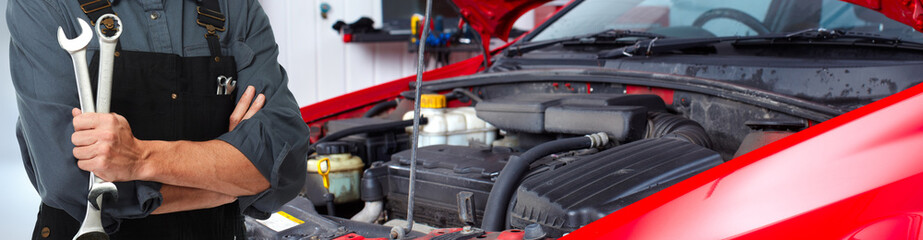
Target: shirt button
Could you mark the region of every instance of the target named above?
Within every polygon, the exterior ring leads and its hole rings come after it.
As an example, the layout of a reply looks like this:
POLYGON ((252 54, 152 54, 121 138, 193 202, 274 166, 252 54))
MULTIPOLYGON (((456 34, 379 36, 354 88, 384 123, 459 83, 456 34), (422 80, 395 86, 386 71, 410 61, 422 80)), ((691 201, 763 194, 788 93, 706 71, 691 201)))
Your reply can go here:
POLYGON ((175 100, 176 98, 177 100, 178 96, 176 93, 172 93, 171 96, 171 98, 175 100))
POLYGON ((159 18, 159 14, 156 12, 152 12, 150 15, 150 19, 153 20, 157 20, 159 18))

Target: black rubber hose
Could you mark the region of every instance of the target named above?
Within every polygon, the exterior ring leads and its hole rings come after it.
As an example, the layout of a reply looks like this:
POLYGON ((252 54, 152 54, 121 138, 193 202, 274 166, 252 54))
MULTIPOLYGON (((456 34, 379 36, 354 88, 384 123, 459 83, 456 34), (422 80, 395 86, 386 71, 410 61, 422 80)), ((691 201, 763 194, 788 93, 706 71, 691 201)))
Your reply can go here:
POLYGON ((381 184, 376 178, 375 173, 369 170, 365 170, 360 181, 360 199, 364 202, 384 201, 384 196, 381 184))
MULTIPOLYGON (((373 124, 350 128, 332 133, 320 139, 312 145, 309 150, 308 155, 314 153, 315 147, 318 143, 330 141, 335 141, 348 136, 364 133, 372 133, 393 131, 403 129, 413 125, 413 120, 406 120, 404 121, 392 122, 377 124, 373 124)), ((421 116, 420 120, 420 124, 423 125, 427 123, 427 118, 421 116)))
POLYGON ((544 143, 532 148, 518 156, 512 156, 501 171, 490 192, 486 205, 481 228, 486 231, 503 231, 505 227, 505 222, 508 206, 514 192, 519 185, 522 177, 529 169, 530 164, 541 158, 554 153, 588 148, 606 144, 607 138, 602 141, 598 138, 594 138, 593 135, 569 138, 556 140, 544 143))
POLYGON ((479 103, 483 101, 484 100, 475 94, 465 89, 460 88, 456 88, 454 89, 453 89, 452 93, 455 93, 463 95, 467 97, 473 101, 477 103, 479 103))
POLYGON ((707 148, 711 148, 711 142, 709 137, 704 128, 697 122, 680 116, 667 113, 660 113, 654 112, 649 114, 648 132, 646 138, 671 138, 689 142, 707 148))
POLYGON ((370 109, 366 112, 364 113, 363 118, 371 118, 387 110, 395 107, 399 104, 397 100, 390 100, 388 101, 382 102, 375 105, 370 109))
POLYGON ((335 197, 334 194, 328 192, 323 195, 325 199, 327 211, 327 214, 331 216, 335 216, 335 208, 334 201, 335 197))

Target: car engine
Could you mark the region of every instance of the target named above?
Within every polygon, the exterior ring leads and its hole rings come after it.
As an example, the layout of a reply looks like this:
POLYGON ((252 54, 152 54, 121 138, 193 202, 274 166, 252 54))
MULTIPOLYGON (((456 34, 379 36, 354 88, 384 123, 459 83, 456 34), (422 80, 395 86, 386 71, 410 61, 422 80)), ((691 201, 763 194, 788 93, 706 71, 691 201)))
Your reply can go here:
MULTIPOLYGON (((486 232, 497 232, 509 229, 526 229, 528 234, 558 237, 605 216, 674 184, 724 162, 726 154, 712 149, 714 144, 703 126, 673 110, 657 95, 611 93, 589 94, 552 93, 526 93, 476 100, 462 89, 444 94, 425 94, 420 98, 423 104, 420 146, 416 153, 417 163, 413 221, 427 229, 473 227, 486 232), (471 104, 447 107, 446 102, 471 104)), ((395 110, 366 114, 379 116, 328 121, 325 126, 326 136, 315 143, 317 153, 309 162, 309 175, 302 196, 287 206, 289 215, 308 214, 302 218, 313 219, 337 209, 330 226, 350 226, 349 231, 362 232, 365 237, 387 237, 388 227, 406 224, 409 189, 411 149, 410 126, 412 114, 408 107, 413 101, 387 102, 395 110), (364 171, 333 177, 342 167, 331 159, 330 190, 324 189, 317 168, 310 167, 320 158, 333 158, 337 153, 361 158, 364 171), (327 191, 336 196, 332 201, 324 196, 327 191)), ((307 224, 283 230, 267 228, 265 221, 247 218, 247 225, 252 236, 271 238, 275 236, 325 236, 342 235, 333 228, 307 224)))

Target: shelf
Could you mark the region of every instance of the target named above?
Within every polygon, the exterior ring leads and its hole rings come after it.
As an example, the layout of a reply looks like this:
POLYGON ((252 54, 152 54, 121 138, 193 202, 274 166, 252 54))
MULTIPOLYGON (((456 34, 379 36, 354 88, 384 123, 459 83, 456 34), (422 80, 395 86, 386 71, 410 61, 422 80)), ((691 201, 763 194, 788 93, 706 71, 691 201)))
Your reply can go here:
POLYGON ((371 33, 348 33, 343 35, 344 42, 349 43, 358 43, 381 42, 398 42, 409 41, 410 37, 410 34, 391 34, 388 32, 382 31, 371 33))
MULTIPOLYGON (((427 46, 425 51, 428 52, 480 52, 482 48, 475 44, 456 44, 449 47, 439 47, 427 46)), ((408 52, 414 53, 418 51, 419 46, 415 44, 408 43, 408 52)))

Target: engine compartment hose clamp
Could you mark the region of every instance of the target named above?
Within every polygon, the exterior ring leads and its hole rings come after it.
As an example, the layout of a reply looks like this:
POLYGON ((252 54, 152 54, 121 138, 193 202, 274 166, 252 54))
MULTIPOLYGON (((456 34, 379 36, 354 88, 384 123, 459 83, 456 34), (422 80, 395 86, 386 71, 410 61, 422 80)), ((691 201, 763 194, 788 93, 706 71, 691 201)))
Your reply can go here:
POLYGON ((592 148, 598 148, 604 146, 608 144, 609 140, 607 133, 603 132, 599 132, 594 134, 586 135, 590 140, 591 141, 590 146, 592 148))

